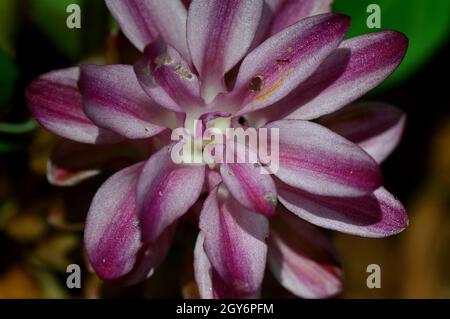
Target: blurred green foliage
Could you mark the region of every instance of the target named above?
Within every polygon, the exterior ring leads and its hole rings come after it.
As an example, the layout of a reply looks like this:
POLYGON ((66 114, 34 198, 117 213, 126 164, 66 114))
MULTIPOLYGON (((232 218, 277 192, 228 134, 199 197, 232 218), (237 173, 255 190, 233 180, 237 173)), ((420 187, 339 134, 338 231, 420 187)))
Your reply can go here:
POLYGON ((30 0, 29 13, 32 19, 38 28, 61 53, 75 63, 87 53, 88 53, 103 46, 108 23, 106 9, 104 2, 97 0, 30 0), (67 18, 72 14, 67 12, 67 7, 72 4, 79 5, 81 10, 81 29, 69 29, 66 24, 67 18))
POLYGON ((11 97, 14 92, 15 85, 18 77, 18 71, 16 66, 14 62, 10 56, 4 51, 0 48, 0 108, 10 102, 11 97))
POLYGON ((0 3, 0 47, 4 50, 9 54, 13 54, 13 41, 17 26, 17 0, 1 0, 0 3))
POLYGON ((34 0, 30 2, 29 12, 32 19, 41 32, 48 37, 52 44, 56 46, 64 55, 72 60, 77 59, 80 55, 82 47, 82 29, 68 29, 66 26, 66 20, 69 15, 66 11, 67 6, 71 4, 76 4, 82 6, 84 1, 80 0, 34 0))
POLYGON ((384 88, 400 82, 406 79, 433 57, 433 55, 448 39, 450 32, 450 0, 410 0, 406 1, 400 0, 335 0, 332 11, 344 13, 350 16, 352 20, 349 35, 351 37, 370 32, 380 31, 376 29, 368 29, 366 21, 370 14, 367 11, 367 7, 371 4, 376 4, 380 6, 381 12, 381 29, 392 29, 400 31, 407 35, 409 39, 409 48, 406 57, 396 72, 387 80, 383 84, 380 88, 384 88))

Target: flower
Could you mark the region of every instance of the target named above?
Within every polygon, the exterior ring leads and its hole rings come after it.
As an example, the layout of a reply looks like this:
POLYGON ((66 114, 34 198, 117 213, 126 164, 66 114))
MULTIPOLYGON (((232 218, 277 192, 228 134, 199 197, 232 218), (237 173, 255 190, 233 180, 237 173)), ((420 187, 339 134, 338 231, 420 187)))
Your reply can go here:
POLYGON ((300 297, 329 297, 341 291, 342 278, 338 258, 329 240, 316 226, 364 237, 384 237, 399 233, 408 225, 408 218, 402 204, 383 188, 379 165, 398 144, 406 120, 403 113, 391 106, 378 103, 351 103, 379 84, 393 72, 400 63, 407 49, 407 38, 397 31, 383 31, 343 40, 351 20, 346 15, 329 13, 331 1, 194 0, 186 5, 177 0, 106 0, 106 4, 126 36, 144 55, 135 65, 86 65, 45 74, 32 83, 26 93, 28 105, 39 122, 49 130, 73 142, 59 149, 49 165, 49 178, 53 183, 72 184, 95 174, 116 159, 130 145, 146 154, 151 153, 149 158, 118 171, 99 188, 91 204, 85 227, 85 244, 90 263, 103 280, 135 283, 142 280, 160 264, 168 252, 177 223, 196 202, 203 205, 197 221, 200 229, 194 253, 195 276, 200 294, 204 298, 249 297, 259 296, 267 260, 274 275, 284 287, 300 297), (259 173, 257 165, 249 163, 226 163, 208 166, 201 164, 175 164, 171 159, 170 131, 179 125, 192 130, 195 119, 205 124, 279 129, 280 168, 273 176, 259 173), (76 156, 63 156, 71 144, 77 146, 76 156), (103 145, 98 153, 86 144, 103 145))

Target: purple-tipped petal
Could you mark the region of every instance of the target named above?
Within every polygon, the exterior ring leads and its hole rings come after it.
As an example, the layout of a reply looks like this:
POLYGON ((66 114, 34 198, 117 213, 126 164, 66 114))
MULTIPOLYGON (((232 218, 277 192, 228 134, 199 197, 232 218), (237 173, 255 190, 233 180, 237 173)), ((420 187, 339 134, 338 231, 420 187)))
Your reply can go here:
POLYGON ((123 138, 108 130, 100 128, 91 121, 84 113, 83 108, 82 97, 78 88, 79 68, 69 68, 55 71, 42 75, 30 84, 26 91, 26 97, 27 103, 32 113, 39 123, 50 131, 58 135, 77 142, 93 144, 102 143, 106 144, 119 142, 123 138))
POLYGON ((200 87, 198 79, 196 75, 192 73, 188 64, 174 48, 165 45, 160 40, 146 48, 143 58, 136 63, 134 67, 137 77, 142 87, 149 95, 153 100, 162 106, 177 112, 185 112, 190 109, 201 107, 204 103, 200 96, 200 87))
POLYGON ((241 144, 237 144, 236 150, 238 161, 240 160, 243 162, 229 163, 222 163, 220 170, 223 181, 234 198, 239 201, 242 205, 251 210, 262 214, 269 217, 274 215, 277 202, 276 187, 272 178, 268 173, 262 174, 263 167, 256 162, 254 163, 245 162, 240 158, 251 152, 250 148, 241 144))
POLYGON ((204 248, 210 262, 213 267, 225 284, 233 290, 236 297, 242 298, 252 296, 258 293, 263 279, 266 261, 267 247, 265 241, 269 231, 268 220, 260 214, 250 211, 242 206, 238 202, 228 195, 223 203, 219 203, 218 192, 219 186, 208 195, 200 216, 200 228, 205 235, 204 248))
POLYGON ((347 31, 350 19, 345 15, 329 13, 306 18, 268 39, 247 55, 240 68, 233 93, 236 97, 243 101, 239 114, 247 113, 271 105, 284 97, 312 74, 326 57, 338 46, 347 31))
POLYGON ((370 102, 350 105, 338 111, 320 119, 320 123, 342 136, 357 144, 362 148, 379 163, 383 162, 392 152, 396 147, 400 141, 404 128, 406 120, 406 115, 400 110, 390 105, 374 102, 370 102))
POLYGON ((84 65, 81 68, 80 80, 79 84, 81 93, 83 97, 85 113, 98 125, 109 129, 121 135, 131 139, 137 139, 148 138, 161 132, 165 129, 164 125, 168 125, 172 116, 169 112, 154 103, 141 88, 132 67, 124 65, 110 65, 106 66, 84 65))
POLYGON ((279 150, 279 168, 275 175, 287 184, 318 195, 335 196, 360 196, 372 192, 382 185, 382 176, 378 164, 364 151, 358 146, 324 127, 312 122, 297 120, 284 120, 270 123, 267 128, 278 128, 280 141, 279 150))
POLYGON ((275 223, 275 227, 271 229, 271 233, 268 242, 268 264, 270 269, 281 285, 297 296, 304 298, 326 298, 334 296, 342 290, 342 283, 343 279, 342 272, 340 268, 340 262, 335 249, 328 237, 319 229, 305 222, 288 212, 284 211, 280 211, 275 223))
POLYGON ((176 228, 176 224, 173 224, 165 230, 159 238, 153 243, 143 245, 139 252, 134 269, 124 278, 123 283, 126 285, 132 285, 137 284, 151 276, 155 270, 165 259, 170 249, 176 228))
POLYGON ((331 5, 334 0, 285 0, 281 1, 273 1, 272 6, 275 13, 273 19, 271 26, 270 33, 272 35, 296 23, 302 19, 315 15, 331 12, 331 5))
POLYGON ((187 32, 188 43, 193 62, 199 73, 202 84, 202 95, 208 101, 212 100, 217 93, 225 91, 225 86, 223 78, 224 74, 240 61, 250 47, 256 31, 261 14, 263 5, 263 0, 230 0, 226 1, 220 0, 193 0, 190 6, 188 15, 187 32))
POLYGON ((108 179, 98 190, 91 204, 86 222, 84 237, 85 246, 90 263, 99 277, 104 280, 117 280, 121 278, 132 270, 135 264, 138 253, 142 245, 140 239, 140 232, 136 208, 136 184, 144 163, 140 163, 120 171, 108 179))
POLYGON ((142 238, 145 243, 152 242, 157 239, 164 230, 184 214, 186 213, 199 197, 201 192, 205 177, 205 166, 201 165, 179 165, 174 163, 171 158, 171 147, 164 147, 151 157, 145 165, 139 180, 138 187, 138 194, 137 199, 142 230, 142 238))
POLYGON ((327 59, 310 78, 284 99, 272 107, 273 111, 290 119, 313 119, 332 112, 354 101, 383 82, 397 67, 401 62, 407 50, 408 40, 403 34, 395 31, 382 31, 380 32, 367 34, 343 41, 337 50, 331 55, 327 59))
POLYGON ((189 55, 186 38, 186 29, 187 11, 182 2, 178 0, 105 0, 109 10, 120 26, 123 32, 128 38, 140 51, 144 51, 145 47, 160 36, 170 45, 178 50, 185 58, 189 60, 189 55))
POLYGON ((285 186, 278 189, 279 195, 279 201, 289 210, 299 217, 309 222, 318 226, 358 236, 376 238, 381 238, 397 234, 406 228, 408 224, 408 217, 402 204, 392 195, 382 187, 378 189, 372 194, 361 197, 355 197, 351 198, 319 196, 285 186))
POLYGON ((131 159, 129 155, 131 147, 123 143, 112 145, 98 145, 82 144, 74 142, 68 140, 64 140, 58 144, 52 153, 47 165, 47 178, 50 184, 61 186, 73 186, 91 177, 98 175, 103 170, 111 168, 122 167, 126 164, 131 163, 131 159))

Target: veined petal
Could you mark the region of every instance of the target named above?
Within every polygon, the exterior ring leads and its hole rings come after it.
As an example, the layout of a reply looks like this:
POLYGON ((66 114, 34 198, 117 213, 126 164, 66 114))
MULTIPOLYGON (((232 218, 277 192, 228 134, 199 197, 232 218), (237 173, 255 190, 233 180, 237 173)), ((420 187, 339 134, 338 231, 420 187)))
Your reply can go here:
POLYGON ((311 77, 284 99, 272 107, 281 115, 285 114, 285 118, 292 119, 314 119, 334 111, 354 101, 383 82, 400 64, 407 50, 408 40, 405 35, 395 31, 383 31, 367 34, 343 41, 337 50, 331 55, 326 60, 311 77))
POLYGON ((98 175, 102 170, 119 167, 120 168, 127 164, 131 164, 131 158, 129 154, 131 151, 131 147, 124 143, 109 145, 98 145, 82 144, 74 142, 68 140, 64 140, 58 144, 52 153, 47 165, 47 178, 50 184, 61 186, 73 186, 91 177, 98 175))
POLYGON ((194 251, 194 271, 195 279, 199 292, 201 299, 214 299, 215 296, 212 279, 212 270, 211 265, 205 252, 203 247, 204 241, 204 233, 200 232, 197 238, 194 251))
POLYGON ((331 242, 320 229, 318 229, 283 209, 278 212, 275 223, 275 227, 272 227, 268 243, 269 250, 268 255, 268 264, 270 269, 281 285, 296 295, 303 298, 324 298, 331 297, 339 293, 342 289, 343 276, 340 267, 340 262, 335 249, 331 242))
POLYGON ((206 178, 205 183, 206 181, 206 185, 205 185, 207 190, 210 191, 212 190, 222 182, 222 180, 221 176, 217 171, 207 168, 206 178))
POLYGON ((137 255, 141 247, 140 232, 136 208, 136 185, 138 178, 143 166, 143 162, 135 165, 118 172, 108 179, 98 190, 91 204, 87 218, 84 236, 84 240, 87 253, 90 263, 99 277, 104 280, 118 280, 131 271, 135 265, 137 255))
POLYGON ((200 230, 196 243, 194 253, 194 270, 196 283, 199 291, 200 297, 204 299, 224 299, 237 298, 240 296, 225 284, 218 274, 212 267, 210 262, 204 250, 204 234, 200 230))
POLYGON ((146 46, 157 39, 159 35, 170 45, 175 48, 189 61, 189 55, 186 38, 186 29, 187 11, 182 2, 178 0, 105 0, 108 7, 111 13, 120 26, 123 32, 128 38, 140 51, 144 50, 146 46))
MULTIPOLYGON (((251 156, 246 154, 252 152, 249 147, 241 144, 236 144, 235 156, 237 154, 237 161, 234 163, 222 163, 220 170, 223 181, 232 195, 241 204, 252 211, 257 212, 269 217, 274 215, 277 202, 276 187, 272 177, 267 173, 263 174, 262 171, 264 168, 256 162, 252 163, 245 161, 240 157, 251 156)), ((254 158, 257 158, 255 153, 254 158)))
POLYGON ((170 249, 176 228, 176 224, 173 224, 165 230, 157 240, 153 243, 143 245, 139 252, 134 269, 125 277, 123 281, 125 285, 134 285, 152 276, 155 270, 165 259, 170 249))
POLYGON ((190 109, 201 107, 204 103, 200 96, 200 87, 198 79, 196 75, 192 73, 188 64, 175 49, 159 41, 146 48, 143 58, 136 63, 134 67, 137 77, 144 91, 148 93, 151 98, 160 105, 177 112, 185 112, 190 109))
POLYGON ((390 105, 374 102, 370 102, 350 105, 338 111, 324 117, 320 119, 320 123, 340 135, 357 144, 362 148, 379 163, 383 162, 397 146, 400 141, 404 128, 406 120, 406 115, 400 110, 390 105))
POLYGON ((302 19, 315 15, 331 12, 331 5, 334 0, 284 0, 282 1, 276 1, 277 3, 273 3, 273 7, 275 14, 271 25, 270 34, 272 35, 282 30, 287 27, 296 23, 302 19))
POLYGON ((279 129, 279 168, 275 175, 287 184, 318 195, 341 196, 361 196, 372 192, 382 185, 382 176, 378 164, 364 151, 358 146, 324 127, 312 122, 297 120, 284 120, 270 123, 265 127, 279 129))
POLYGON ((174 163, 171 158, 171 147, 164 147, 151 157, 146 163, 139 180, 137 198, 140 219, 142 227, 142 238, 145 243, 152 242, 157 239, 166 228, 187 212, 190 207, 196 202, 200 195, 205 177, 205 165, 179 165, 174 163))
POLYGON ((263 279, 266 261, 267 247, 265 241, 269 231, 268 220, 263 216, 245 208, 228 195, 223 203, 219 203, 218 192, 219 186, 215 190, 211 191, 204 204, 200 217, 200 228, 205 235, 204 244, 204 249, 213 268, 219 275, 223 282, 235 292, 235 297, 243 298, 255 295, 259 290, 263 279))
POLYGON ((285 186, 278 189, 280 202, 289 210, 299 217, 315 225, 345 233, 364 237, 379 238, 387 237, 398 233, 405 229, 408 224, 408 217, 402 204, 385 189, 381 187, 372 194, 352 198, 319 196, 285 186))
POLYGON ((109 65, 105 66, 87 65, 83 65, 81 68, 80 80, 79 84, 84 103, 85 113, 98 125, 109 129, 121 135, 131 139, 149 138, 163 131, 173 115, 153 102, 141 88, 132 67, 124 65, 109 65))
POLYGON ((42 75, 30 84, 26 91, 26 97, 27 103, 33 115, 43 127, 58 135, 77 142, 93 144, 100 143, 116 143, 123 139, 123 138, 108 130, 100 128, 91 121, 84 113, 83 108, 82 97, 78 88, 79 68, 75 67, 55 71, 42 75))
POLYGON ((211 101, 217 93, 226 91, 223 78, 224 74, 240 61, 249 48, 255 35, 261 15, 263 4, 263 0, 230 0, 226 1, 220 0, 193 0, 190 6, 188 15, 187 32, 188 43, 193 62, 199 73, 202 84, 202 95, 207 101, 211 101))
POLYGON ((337 48, 348 29, 350 18, 344 15, 331 13, 314 16, 304 19, 280 32, 268 39, 246 56, 240 68, 233 93, 237 99, 243 101, 239 115, 263 108, 272 104, 283 98, 313 73, 325 58, 337 48))

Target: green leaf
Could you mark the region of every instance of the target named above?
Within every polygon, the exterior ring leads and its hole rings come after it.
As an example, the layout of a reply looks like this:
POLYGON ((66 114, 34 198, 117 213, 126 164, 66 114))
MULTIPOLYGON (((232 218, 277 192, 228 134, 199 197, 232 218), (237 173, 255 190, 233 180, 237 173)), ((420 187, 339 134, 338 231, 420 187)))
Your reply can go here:
POLYGON ((15 64, 12 60, 4 51, 0 49, 0 106, 4 106, 9 102, 11 97, 14 92, 16 82, 18 74, 17 68, 15 64))
POLYGON ((335 0, 333 7, 333 11, 347 14, 352 17, 352 22, 348 36, 354 36, 371 32, 380 31, 377 29, 368 29, 366 21, 371 13, 367 13, 367 8, 369 4, 376 4, 380 6, 381 12, 381 28, 397 30, 406 34, 409 39, 409 46, 408 51, 404 60, 396 72, 388 79, 384 83, 381 87, 387 87, 405 80, 421 67, 429 61, 446 40, 450 32, 450 1, 446 0, 411 0, 407 1, 399 0, 379 0, 375 1, 371 0, 335 0))
POLYGON ((37 122, 33 119, 31 119, 26 122, 22 123, 0 123, 0 133, 13 134, 23 134, 28 133, 32 131, 37 128, 37 122))

